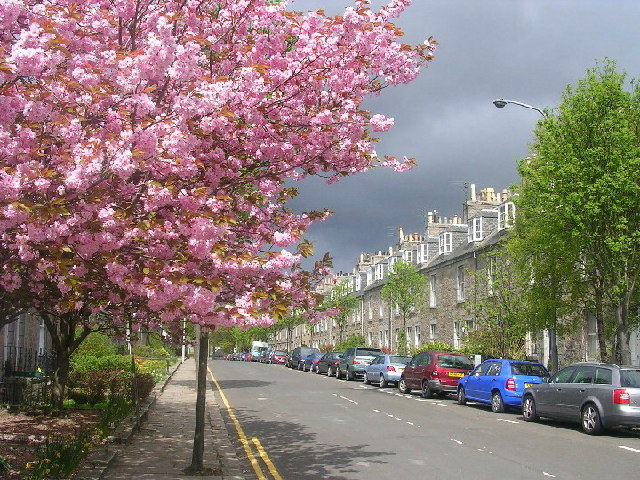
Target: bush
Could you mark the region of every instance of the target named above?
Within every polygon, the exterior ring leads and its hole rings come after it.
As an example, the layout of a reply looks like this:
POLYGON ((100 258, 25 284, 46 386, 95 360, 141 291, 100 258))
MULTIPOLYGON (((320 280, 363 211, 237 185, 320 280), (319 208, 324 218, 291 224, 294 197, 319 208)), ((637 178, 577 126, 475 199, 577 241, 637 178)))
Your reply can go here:
POLYGON ((104 400, 109 395, 117 395, 126 392, 126 383, 131 371, 131 362, 129 358, 118 355, 113 355, 98 357, 88 355, 86 356, 76 356, 71 359, 71 371, 68 384, 69 388, 67 396, 78 404, 88 404, 93 405, 104 400))
POLYGON ((427 344, 418 347, 412 351, 412 356, 420 352, 428 350, 450 352, 459 352, 453 346, 445 342, 441 342, 435 341, 437 342, 431 342, 427 344))
POLYGON ((341 342, 337 343, 335 347, 336 351, 344 351, 352 347, 365 346, 366 344, 364 337, 358 334, 356 335, 352 335, 347 338, 341 342))
POLYGON ((138 372, 145 374, 150 374, 156 383, 160 381, 166 377, 168 373, 167 362, 166 360, 143 360, 138 363, 138 372))
POLYGON ((116 347, 109 336, 99 332, 91 332, 75 351, 72 357, 77 356, 85 356, 102 357, 116 354, 116 347))
POLYGON ((29 478, 34 480, 58 478, 68 478, 88 452, 92 446, 91 437, 90 433, 84 433, 78 436, 74 435, 52 439, 48 437, 45 442, 36 449, 36 460, 32 463, 26 465, 30 469, 29 478))

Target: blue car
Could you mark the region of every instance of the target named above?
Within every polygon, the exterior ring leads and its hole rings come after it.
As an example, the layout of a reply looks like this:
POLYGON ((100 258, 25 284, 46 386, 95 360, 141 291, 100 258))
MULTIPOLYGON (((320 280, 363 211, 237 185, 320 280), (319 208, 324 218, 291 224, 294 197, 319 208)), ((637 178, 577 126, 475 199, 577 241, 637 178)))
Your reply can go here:
POLYGON ((372 382, 379 383, 380 388, 384 388, 391 383, 397 384, 407 363, 411 360, 412 356, 385 354, 375 357, 370 364, 365 366, 363 380, 366 385, 372 382))
POLYGON ((525 389, 533 385, 544 383, 550 372, 542 364, 524 361, 507 359, 491 359, 483 362, 468 374, 460 379, 457 390, 457 404, 464 405, 468 400, 490 404, 493 412, 503 412, 507 406, 520 408, 522 404, 522 396, 525 389))

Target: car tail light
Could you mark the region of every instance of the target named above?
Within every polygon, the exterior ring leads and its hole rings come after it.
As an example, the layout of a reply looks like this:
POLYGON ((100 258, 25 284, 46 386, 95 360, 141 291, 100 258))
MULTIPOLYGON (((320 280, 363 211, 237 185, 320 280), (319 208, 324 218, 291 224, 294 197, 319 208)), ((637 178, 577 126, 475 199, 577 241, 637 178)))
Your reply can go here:
POLYGON ((436 377, 438 376, 438 372, 439 371, 435 370, 432 372, 432 376, 436 377))
POLYGON ((630 394, 624 389, 614 389, 613 394, 613 400, 614 404, 621 405, 630 405, 630 394))
POLYGON ((313 360, 314 365, 315 364, 318 364, 319 360, 313 360))
POLYGON ((397 371, 396 370, 394 366, 389 365, 388 367, 387 365, 387 370, 393 372, 397 371))
POLYGON ((334 362, 334 366, 337 366, 339 364, 339 360, 337 360, 334 362))
POLYGON ((505 385, 505 389, 511 391, 516 391, 516 382, 514 377, 507 379, 505 385))
POLYGON ((357 365, 361 364, 361 362, 357 360, 353 360, 352 363, 353 365, 357 365))

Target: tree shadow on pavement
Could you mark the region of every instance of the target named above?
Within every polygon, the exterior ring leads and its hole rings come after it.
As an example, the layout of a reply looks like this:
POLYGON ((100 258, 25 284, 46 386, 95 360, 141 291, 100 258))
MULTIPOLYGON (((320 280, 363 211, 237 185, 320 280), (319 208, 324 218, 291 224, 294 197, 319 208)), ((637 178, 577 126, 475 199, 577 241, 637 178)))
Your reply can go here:
MULTIPOLYGON (((302 479, 344 480, 346 478, 365 478, 374 474, 376 465, 386 463, 389 457, 396 454, 393 452, 372 450, 373 441, 355 445, 328 444, 318 442, 316 434, 307 428, 290 421, 266 421, 258 419, 253 411, 245 409, 235 409, 234 413, 241 424, 248 430, 259 432, 259 440, 263 447, 268 450, 271 461, 277 460, 277 472, 285 479, 302 479)), ((235 427, 228 417, 227 411, 222 412, 232 439, 236 439, 235 427)), ((237 439, 238 457, 246 462, 247 456, 237 439)), ((252 440, 247 433, 247 441, 251 444, 252 440)), ((260 457, 255 453, 256 449, 252 447, 258 461, 260 457)), ((267 472, 266 466, 262 464, 263 471, 267 472)), ((249 466, 248 470, 253 474, 253 469, 249 466)))

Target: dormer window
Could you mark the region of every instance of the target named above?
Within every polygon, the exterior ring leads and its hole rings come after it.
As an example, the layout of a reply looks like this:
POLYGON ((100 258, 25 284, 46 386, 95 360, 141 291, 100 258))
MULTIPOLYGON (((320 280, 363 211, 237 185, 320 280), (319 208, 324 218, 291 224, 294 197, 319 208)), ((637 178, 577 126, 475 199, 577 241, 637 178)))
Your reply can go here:
POLYGON ((515 206, 513 202, 508 202, 499 206, 498 215, 498 226, 499 230, 512 227, 514 223, 515 215, 515 206))
POLYGON ((444 232, 439 235, 439 254, 451 253, 453 244, 452 239, 452 232, 444 232))
POLYGON ((483 238, 483 232, 482 217, 478 217, 480 218, 475 218, 471 219, 468 223, 468 241, 469 243, 477 241, 481 241, 483 238))

